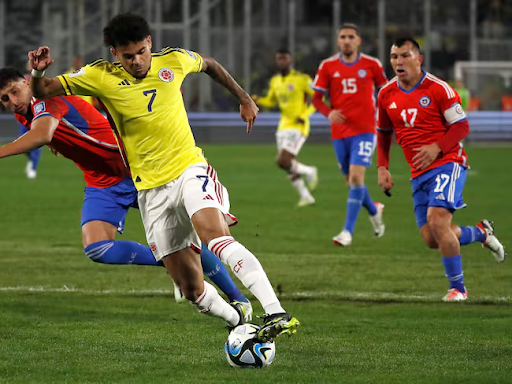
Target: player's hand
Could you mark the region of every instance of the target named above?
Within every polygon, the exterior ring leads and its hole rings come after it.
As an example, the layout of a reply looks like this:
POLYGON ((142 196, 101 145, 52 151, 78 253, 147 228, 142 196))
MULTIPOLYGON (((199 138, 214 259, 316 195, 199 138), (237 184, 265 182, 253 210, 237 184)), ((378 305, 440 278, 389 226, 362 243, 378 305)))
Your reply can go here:
POLYGON ((45 70, 52 64, 54 60, 50 56, 50 48, 46 46, 41 46, 38 50, 28 51, 29 64, 32 69, 39 70, 45 70))
POLYGON ((392 177, 389 171, 386 167, 382 166, 378 168, 378 183, 382 188, 384 192, 388 191, 388 192, 392 189, 394 184, 393 183, 392 177))
POLYGON ((329 113, 328 118, 332 123, 337 124, 342 124, 346 121, 346 117, 341 111, 334 109, 329 113))
POLYGON ((420 170, 424 170, 428 167, 437 159, 441 152, 440 146, 436 143, 431 144, 427 145, 417 148, 413 148, 414 151, 419 152, 412 158, 414 167, 420 170))
POLYGON ((60 155, 60 154, 52 145, 48 145, 49 150, 50 148, 51 153, 57 157, 61 156, 60 155))
POLYGON ((240 104, 240 114, 243 120, 243 121, 247 122, 247 133, 250 133, 252 129, 254 122, 259 111, 259 109, 256 104, 252 99, 248 99, 250 100, 244 102, 240 104))

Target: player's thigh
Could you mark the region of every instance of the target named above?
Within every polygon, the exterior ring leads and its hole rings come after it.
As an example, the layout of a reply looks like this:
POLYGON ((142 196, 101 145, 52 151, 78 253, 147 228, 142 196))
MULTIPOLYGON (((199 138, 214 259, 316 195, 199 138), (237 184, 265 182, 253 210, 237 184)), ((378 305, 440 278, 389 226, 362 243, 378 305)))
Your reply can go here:
POLYGON ((220 182, 217 174, 215 170, 211 165, 203 164, 198 164, 187 169, 184 173, 183 199, 188 215, 192 219, 194 226, 204 244, 206 244, 214 238, 230 235, 228 226, 236 224, 238 220, 229 212, 230 206, 229 199, 229 195, 226 189, 220 182))
POLYGON ((96 221, 90 221, 82 226, 82 239, 83 247, 86 248, 90 245, 100 241, 110 240, 114 240, 117 230, 117 226, 111 224, 104 221, 94 220, 96 221))
POLYGON ((84 200, 82 207, 81 224, 82 227, 91 222, 96 221, 107 223, 115 227, 118 232, 123 233, 125 219, 129 208, 128 202, 132 201, 136 198, 137 192, 133 191, 129 194, 119 193, 115 186, 108 188, 85 187, 84 200))
POLYGON ((279 129, 276 133, 276 137, 278 152, 279 153, 283 150, 295 156, 296 157, 300 151, 304 144, 307 138, 300 131, 296 129, 279 129))
POLYGON ((200 255, 195 250, 187 247, 164 257, 163 259, 163 263, 173 279, 188 299, 193 300, 199 296, 204 291, 203 278, 203 273, 201 264, 200 255))
POLYGON ((333 147, 338 164, 339 167, 342 173, 347 176, 349 175, 350 161, 350 153, 349 138, 342 139, 336 139, 332 140, 333 147))
POLYGON ((429 206, 427 213, 427 222, 431 232, 435 238, 441 231, 443 232, 451 230, 451 223, 453 215, 454 210, 445 207, 433 206, 429 206))
POLYGON ((366 133, 351 137, 350 144, 350 165, 357 165, 367 167, 371 166, 373 153, 374 153, 376 140, 375 139, 375 134, 366 133))
POLYGON ((183 179, 179 178, 159 187, 139 191, 138 203, 141 216, 145 230, 147 241, 156 259, 160 260, 166 256, 177 252, 187 248, 192 248, 200 252, 201 246, 201 242, 194 228, 185 208, 183 196, 183 179))
POLYGON ((296 155, 293 154, 284 149, 281 149, 278 154, 277 158, 277 162, 279 166, 286 169, 290 169, 292 164, 293 160, 296 159, 296 155))

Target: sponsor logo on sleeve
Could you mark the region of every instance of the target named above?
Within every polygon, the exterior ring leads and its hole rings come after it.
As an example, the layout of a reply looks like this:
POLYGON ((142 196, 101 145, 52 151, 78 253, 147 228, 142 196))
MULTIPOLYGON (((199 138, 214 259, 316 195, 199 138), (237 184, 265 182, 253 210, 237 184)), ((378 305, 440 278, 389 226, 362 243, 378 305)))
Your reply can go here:
POLYGON ((78 69, 69 74, 69 77, 75 77, 80 76, 84 74, 85 74, 85 72, 84 68, 79 68, 81 69, 78 69))
POLYGON ((464 112, 460 104, 458 104, 455 106, 455 110, 457 114, 462 115, 464 114, 464 112))
POLYGON ((36 116, 46 111, 45 104, 45 103, 46 102, 42 101, 40 102, 34 106, 34 115, 36 116))

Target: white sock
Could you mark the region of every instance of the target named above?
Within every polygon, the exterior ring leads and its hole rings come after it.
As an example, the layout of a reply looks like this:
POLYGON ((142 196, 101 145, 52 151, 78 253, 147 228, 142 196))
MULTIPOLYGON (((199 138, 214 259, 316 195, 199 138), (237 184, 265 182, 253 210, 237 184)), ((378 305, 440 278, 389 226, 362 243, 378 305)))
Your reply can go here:
POLYGON ((291 165, 290 171, 295 174, 301 175, 311 175, 314 171, 314 167, 308 166, 299 162, 295 159, 293 159, 291 165))
POLYGON ((229 326, 235 326, 239 323, 240 317, 237 311, 222 298, 218 293, 215 287, 205 281, 204 284, 204 291, 195 302, 189 302, 197 308, 199 312, 214 316, 220 317, 226 321, 229 326))
POLYGON ((298 192, 301 198, 306 199, 313 199, 313 197, 310 192, 308 188, 307 188, 303 179, 299 177, 300 178, 294 179, 296 180, 291 180, 291 182, 293 186, 298 192))
POLYGON ((208 247, 224 264, 228 265, 237 277, 242 283, 260 302, 263 308, 267 314, 281 313, 285 312, 280 303, 276 295, 266 274, 257 258, 248 250, 231 236, 223 236, 210 241, 208 247))

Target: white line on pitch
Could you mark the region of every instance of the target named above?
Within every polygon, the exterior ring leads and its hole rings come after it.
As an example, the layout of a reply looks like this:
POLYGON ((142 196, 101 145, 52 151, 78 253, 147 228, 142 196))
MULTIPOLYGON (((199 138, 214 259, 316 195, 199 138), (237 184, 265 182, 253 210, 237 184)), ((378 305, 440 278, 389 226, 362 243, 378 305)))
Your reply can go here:
MULTIPOLYGON (((298 299, 316 299, 325 298, 351 300, 397 301, 439 301, 442 295, 422 294, 406 294, 383 292, 350 292, 332 291, 328 292, 324 291, 309 291, 301 292, 284 293, 278 296, 283 298, 298 299)), ((0 287, 0 292, 67 293, 76 293, 94 295, 167 295, 172 296, 173 291, 168 289, 152 289, 126 290, 112 289, 98 290, 78 288, 64 286, 60 287, 26 286, 10 286, 6 287, 0 287)), ((512 297, 470 296, 472 302, 491 302, 512 303, 512 297)))

